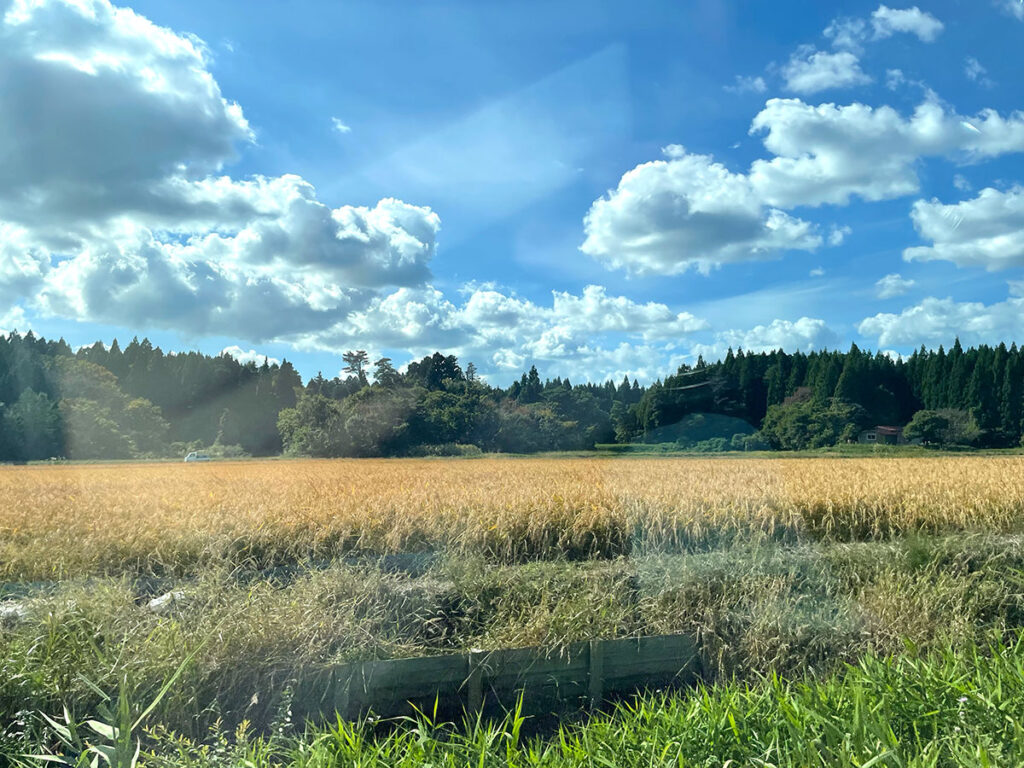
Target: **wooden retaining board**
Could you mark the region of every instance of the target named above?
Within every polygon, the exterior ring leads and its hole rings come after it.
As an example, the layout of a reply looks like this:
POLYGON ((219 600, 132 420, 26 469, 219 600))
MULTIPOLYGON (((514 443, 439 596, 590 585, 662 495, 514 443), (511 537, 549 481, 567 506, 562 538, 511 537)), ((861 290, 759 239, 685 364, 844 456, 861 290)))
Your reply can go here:
POLYGON ((354 718, 370 713, 384 718, 412 714, 414 706, 428 713, 437 708, 439 716, 455 719, 465 712, 496 712, 513 708, 521 695, 525 714, 550 713, 587 706, 595 707, 608 698, 648 688, 685 684, 699 675, 700 664, 695 641, 681 634, 616 640, 598 640, 570 645, 555 655, 534 647, 442 656, 362 662, 321 669, 311 673, 298 682, 293 701, 293 714, 299 719, 354 718))

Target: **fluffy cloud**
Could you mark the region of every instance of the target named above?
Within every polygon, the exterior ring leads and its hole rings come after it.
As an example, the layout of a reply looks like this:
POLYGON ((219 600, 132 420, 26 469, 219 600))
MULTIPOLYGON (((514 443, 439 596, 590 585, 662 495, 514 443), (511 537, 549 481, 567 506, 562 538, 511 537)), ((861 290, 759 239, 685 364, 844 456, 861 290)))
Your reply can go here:
POLYGON ((767 91, 767 85, 763 77, 759 76, 743 76, 737 75, 735 79, 735 84, 723 87, 726 91, 734 93, 744 93, 748 92, 761 93, 767 91))
POLYGON ((828 238, 828 245, 835 247, 841 245, 852 232, 852 228, 849 226, 843 226, 831 225, 830 232, 828 238))
POLYGON ((989 270, 997 270, 1024 264, 1024 188, 1015 187, 1005 192, 990 188, 983 189, 975 198, 950 205, 943 204, 934 198, 930 201, 919 200, 914 204, 911 215, 916 229, 922 238, 932 241, 932 245, 904 249, 904 258, 909 261, 950 261, 960 266, 982 266, 989 270))
POLYGON ((1024 5, 1018 0, 998 0, 998 4, 1007 14, 1014 16, 1017 20, 1024 21, 1024 5))
POLYGON ((586 239, 580 249, 612 268, 623 268, 634 273, 679 274, 693 267, 704 273, 723 263, 766 258, 783 249, 813 250, 822 243, 811 224, 764 205, 745 175, 732 173, 709 156, 690 154, 675 144, 664 149, 666 159, 643 164, 624 174, 616 189, 594 202, 584 221, 586 239))
POLYGON ((914 34, 923 42, 933 42, 944 28, 943 23, 930 14, 921 10, 916 6, 906 9, 893 9, 881 4, 872 14, 871 21, 875 39, 887 38, 898 32, 914 34))
MULTIPOLYGON (((800 205, 847 204, 854 195, 873 202, 908 195, 920 189, 917 167, 921 157, 942 157, 971 162, 1024 150, 1024 113, 1016 112, 1006 117, 988 109, 969 119, 928 98, 907 118, 889 106, 875 108, 859 103, 841 106, 829 103, 813 106, 798 99, 770 99, 752 122, 750 134, 764 134, 763 145, 774 157, 754 160, 747 174, 732 172, 706 155, 691 155, 675 144, 664 149, 666 159, 642 164, 624 174, 615 190, 593 203, 584 221, 586 238, 580 249, 612 268, 636 273, 679 274, 693 267, 704 273, 725 263, 767 258, 788 249, 813 250, 823 243, 814 225, 784 212, 800 205)), ((843 230, 835 228, 829 244, 840 244, 843 230)))
POLYGON ((988 305, 978 302, 956 302, 951 299, 927 298, 919 304, 905 309, 899 314, 881 313, 863 320, 857 328, 863 336, 877 337, 879 346, 915 346, 921 344, 948 344, 957 336, 965 344, 995 343, 1024 338, 1024 298, 1012 298, 988 305))
MULTIPOLYGON (((788 89, 797 93, 815 93, 826 89, 851 87, 868 83, 872 79, 861 70, 859 57, 862 53, 866 42, 890 37, 898 32, 916 35, 923 42, 932 42, 943 29, 942 21, 914 6, 908 9, 893 9, 881 4, 872 14, 869 22, 864 19, 843 17, 834 19, 824 31, 824 36, 830 40, 836 52, 829 53, 816 50, 814 46, 804 45, 796 50, 781 71, 788 89)), ((887 71, 887 87, 893 89, 903 81, 903 73, 897 69, 887 71)))
POLYGON ((374 298, 365 308, 353 311, 341 322, 319 334, 310 335, 306 340, 310 345, 330 350, 349 346, 357 340, 360 345, 376 348, 404 348, 424 352, 439 349, 454 349, 467 340, 466 331, 455 320, 456 307, 438 290, 430 285, 417 288, 401 288, 392 293, 374 298))
POLYGON ((15 305, 27 295, 31 295, 42 286, 50 263, 49 253, 38 247, 32 242, 29 232, 23 227, 0 221, 0 313, 11 311, 15 305))
POLYGON ((906 78, 901 69, 886 69, 886 76, 885 85, 890 90, 896 90, 906 82, 906 78))
POLYGON ((931 14, 920 10, 917 6, 906 9, 893 9, 881 4, 871 15, 870 20, 844 17, 834 19, 824 31, 824 35, 832 41, 833 47, 860 53, 868 39, 878 40, 888 38, 897 33, 906 33, 914 35, 924 42, 933 42, 944 28, 943 23, 931 14))
POLYGON ((833 47, 840 50, 847 50, 859 53, 863 47, 863 43, 867 37, 867 23, 862 19, 856 18, 841 17, 832 20, 823 32, 824 36, 831 40, 833 47))
POLYGON ((987 69, 975 58, 970 56, 965 59, 964 72, 966 77, 970 80, 978 83, 984 87, 989 88, 993 87, 994 83, 987 75, 987 69))
POLYGON ((871 78, 862 71, 857 56, 847 50, 833 53, 818 51, 811 46, 804 46, 796 51, 782 70, 787 89, 799 93, 815 93, 827 89, 844 88, 871 83, 871 78))
MULTIPOLYGON (((332 350, 355 346, 425 353, 441 347, 463 354, 491 370, 519 369, 525 361, 556 361, 577 374, 597 378, 627 371, 640 376, 661 366, 677 340, 706 326, 703 320, 655 302, 639 303, 590 285, 579 294, 555 292, 547 306, 487 287, 475 287, 461 304, 453 303, 428 283, 440 220, 430 209, 387 198, 372 206, 327 206, 309 183, 297 176, 232 178, 223 169, 254 136, 239 107, 224 98, 208 69, 203 42, 157 26, 129 10, 116 9, 104 0, 47 0, 0 3, 0 95, 6 104, 0 120, 0 320, 6 325, 24 320, 23 303, 45 314, 137 327, 167 327, 192 336, 230 336, 256 343, 274 341, 332 350)), ((235 345, 223 351, 237 359, 261 363, 266 355, 235 345)), ((766 228, 785 229, 788 217, 767 212, 766 228)))
POLYGON ((262 354, 253 349, 245 350, 236 345, 224 348, 221 352, 222 355, 228 355, 244 365, 251 362, 261 367, 264 363, 275 365, 281 363, 278 359, 262 354))
POLYGON ((822 319, 803 317, 795 321, 777 319, 766 325, 759 325, 747 330, 734 329, 716 333, 714 344, 696 344, 691 351, 693 355, 701 354, 710 359, 717 359, 723 356, 728 348, 737 349, 758 353, 781 349, 791 352, 799 350, 806 352, 832 347, 839 343, 839 337, 822 319))
POLYGON ((282 209, 229 232, 194 232, 170 237, 123 218, 105 228, 104 237, 81 241, 71 257, 48 266, 36 299, 39 309, 51 314, 132 326, 173 328, 194 335, 230 335, 258 342, 321 330, 369 302, 375 288, 420 282, 428 276, 427 262, 432 254, 437 221, 433 212, 391 200, 382 201, 373 209, 347 207, 331 210, 310 197, 312 189, 303 183, 282 209))
POLYGON ((193 178, 215 172, 236 154, 235 145, 249 141, 253 135, 238 105, 225 100, 207 67, 202 42, 157 26, 129 9, 115 8, 104 0, 73 2, 15 0, 0 4, 0 72, 0 100, 5 105, 0 122, 0 146, 4 147, 0 169, 0 195, 5 217, 31 221, 45 216, 75 223, 154 204, 153 192, 167 177, 185 175, 193 178))
POLYGON ((876 292, 876 296, 881 299, 885 299, 900 296, 905 294, 916 284, 914 280, 903 278, 899 273, 892 273, 886 275, 875 283, 876 292))
POLYGON ((753 352, 769 351, 777 349, 809 351, 824 348, 837 343, 839 339, 835 332, 828 327, 823 319, 803 317, 794 322, 777 319, 766 325, 759 325, 747 331, 730 330, 719 335, 719 340, 727 343, 734 348, 741 348, 753 352))
POLYGON ((431 210, 386 198, 373 207, 330 207, 318 200, 313 186, 298 177, 234 179, 220 172, 254 136, 239 106, 225 99, 209 70, 203 41, 160 27, 128 9, 115 8, 106 0, 0 0, 0 97, 5 105, 0 119, 0 313, 27 302, 44 313, 124 325, 173 328, 188 334, 232 335, 255 341, 313 333, 329 328, 353 311, 366 308, 380 291, 426 283, 440 220, 431 210))
POLYGON ((6 336, 15 331, 24 332, 31 329, 31 325, 27 320, 23 311, 20 307, 16 307, 0 315, 0 336, 6 336))
MULTIPOLYGON (((608 350, 594 344, 600 339, 612 339, 618 349, 634 348, 636 340, 650 352, 656 342, 670 343, 707 328, 707 323, 691 314, 671 311, 666 305, 654 302, 639 303, 620 296, 609 296, 605 288, 591 284, 579 295, 553 290, 550 307, 487 286, 472 289, 461 306, 453 304, 434 288, 404 288, 372 301, 367 309, 356 312, 329 332, 308 339, 312 345, 333 349, 358 338, 360 344, 380 348, 402 348, 424 353, 439 348, 450 349, 461 356, 485 363, 485 369, 518 368, 527 360, 587 363, 586 375, 595 377, 608 350)), ((660 361, 663 352, 654 355, 660 361)))
POLYGON ((764 146, 776 157, 753 161, 749 175, 754 191, 767 204, 785 208, 801 205, 846 204, 854 194, 870 201, 892 198, 914 193, 920 186, 915 165, 920 157, 943 156, 972 161, 1024 150, 1024 114, 1017 112, 1005 118, 993 110, 985 110, 970 119, 948 110, 931 98, 923 102, 908 119, 889 106, 875 108, 857 103, 841 106, 829 103, 813 106, 798 99, 771 99, 753 121, 750 133, 764 133, 764 146))
POLYGON ((688 313, 675 313, 665 305, 656 302, 638 303, 623 297, 609 297, 604 287, 590 285, 585 288, 582 295, 578 296, 565 292, 553 292, 552 315, 558 322, 579 331, 590 329, 601 332, 619 332, 639 335, 646 340, 678 337, 707 327, 707 323, 688 313))

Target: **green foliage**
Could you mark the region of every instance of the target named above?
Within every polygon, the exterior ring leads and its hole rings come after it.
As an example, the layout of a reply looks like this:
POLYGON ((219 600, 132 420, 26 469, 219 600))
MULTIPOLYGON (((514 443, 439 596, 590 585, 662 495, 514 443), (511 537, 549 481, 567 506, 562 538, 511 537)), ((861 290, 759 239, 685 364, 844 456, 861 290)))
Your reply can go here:
POLYGON ((981 432, 973 415, 965 411, 953 409, 944 409, 939 411, 923 410, 916 413, 908 424, 904 432, 908 440, 919 440, 926 445, 945 447, 974 445, 978 442, 981 432))
POLYGON ((410 363, 401 374, 387 357, 373 362, 373 385, 368 378, 369 358, 364 350, 344 354, 346 377, 327 379, 319 374, 305 384, 290 364, 241 364, 226 355, 214 357, 193 353, 166 355, 146 340, 71 350, 65 342, 40 339, 31 334, 0 339, 0 460, 69 456, 78 445, 80 456, 99 454, 88 445, 110 447, 101 457, 161 455, 174 445, 238 445, 245 454, 268 455, 282 451, 321 456, 406 454, 428 444, 473 443, 488 451, 522 452, 587 449, 598 443, 669 442, 716 451, 724 437, 732 450, 751 450, 732 435, 760 431, 772 448, 830 446, 851 438, 854 427, 906 424, 918 410, 967 414, 951 418, 951 433, 937 444, 1007 447, 1019 444, 1024 426, 1024 352, 1015 345, 964 349, 957 341, 949 352, 921 350, 902 360, 852 347, 848 352, 730 352, 720 362, 681 366, 675 373, 645 388, 633 380, 575 385, 558 377, 544 380, 534 365, 505 390, 486 385, 469 365, 464 372, 456 357, 439 352, 410 363), (303 414, 280 414, 297 407, 299 394, 322 397, 340 403, 359 395, 345 410, 340 427, 321 417, 305 425, 303 414), (28 390, 57 407, 61 400, 90 401, 98 406, 70 406, 57 413, 58 425, 51 429, 44 400, 35 415, 13 408, 28 390), (61 412, 73 414, 89 439, 66 438, 61 412), (789 407, 808 399, 815 406, 789 407))
POLYGON ((61 454, 70 459, 107 459, 128 458, 141 454, 159 454, 166 450, 169 426, 156 406, 142 398, 129 398, 120 388, 114 375, 103 367, 86 361, 68 358, 56 358, 52 363, 52 369, 61 398, 59 408, 65 443, 61 454))
MULTIPOLYGON (((793 681, 766 674, 752 686, 726 684, 703 686, 692 692, 651 694, 617 705, 612 713, 578 724, 560 725, 553 735, 525 736, 525 721, 516 710, 497 723, 469 720, 457 726, 435 722, 429 713, 421 713, 383 735, 375 735, 369 724, 337 722, 299 738, 280 739, 274 764, 306 767, 346 765, 373 766, 532 766, 554 768, 681 766, 766 765, 784 768, 843 765, 924 768, 947 765, 1016 766, 1024 759, 1024 710, 1019 700, 1024 692, 1021 645, 996 642, 990 647, 972 648, 960 653, 948 649, 918 658, 893 659, 869 654, 826 680, 807 677, 793 681)), ((252 755, 253 744, 242 748, 252 755)))
POLYGON ((98 718, 86 719, 84 723, 77 723, 65 705, 62 717, 58 719, 40 713, 59 745, 58 751, 28 756, 32 760, 84 768, 98 768, 99 764, 110 768, 135 768, 139 763, 142 745, 140 733, 142 725, 158 706, 177 681, 196 653, 192 651, 182 662, 177 669, 163 684, 154 699, 139 713, 133 705, 126 678, 120 679, 118 697, 114 701, 93 684, 85 681, 102 696, 98 718))
POLYGON ((365 387, 342 402, 341 410, 347 442, 347 451, 341 455, 366 456, 392 455, 403 452, 408 443, 409 421, 416 407, 417 391, 411 388, 388 389, 384 388, 365 387))
POLYGON ((681 447, 696 446, 701 443, 714 440, 724 440, 727 444, 735 434, 752 434, 756 430, 740 418, 711 413, 695 413, 686 416, 675 424, 663 426, 648 433, 647 440, 654 442, 664 442, 672 439, 681 447))
POLYGON ((158 455, 165 451, 169 432, 169 425, 163 418, 159 409, 148 401, 142 398, 133 398, 126 406, 121 419, 121 423, 138 453, 158 455))
POLYGON ((730 443, 730 449, 736 451, 760 451, 769 450, 771 446, 769 442, 758 432, 753 434, 737 434, 732 437, 730 443))
MULTIPOLYGON (((986 644, 915 655, 913 648, 898 658, 869 652, 826 678, 807 673, 792 680, 764 672, 751 683, 702 684, 689 691, 650 693, 619 703, 610 712, 531 734, 518 706, 497 722, 467 716, 462 723, 444 723, 430 709, 377 730, 371 720, 351 723, 338 720, 298 733, 253 736, 241 727, 233 743, 221 738, 212 745, 200 745, 179 736, 163 734, 145 751, 146 764, 163 768, 225 768, 229 766, 311 768, 341 766, 393 768, 429 766, 535 766, 539 768, 648 768, 653 765, 705 766, 768 765, 789 768, 838 765, 931 768, 938 766, 1014 766, 1024 762, 1024 649, 1019 639, 995 639, 986 644)), ((109 730, 98 723, 97 732, 107 734, 109 730)))
POLYGON ((411 451, 410 455, 424 457, 447 457, 478 458, 484 456, 484 452, 478 446, 471 444, 446 443, 448 444, 435 444, 419 446, 411 451))
POLYGON ((123 434, 118 425, 111 417, 111 411, 95 401, 83 399, 63 399, 59 407, 66 437, 65 454, 70 459, 109 459, 130 458, 133 454, 133 446, 127 435, 123 434))
POLYGON ((860 430, 869 425, 868 413, 860 406, 834 399, 824 403, 811 399, 771 406, 764 420, 760 434, 772 447, 787 450, 802 450, 830 446, 855 440, 860 430))
POLYGON ((319 457, 344 455, 348 448, 348 439, 340 403, 323 395, 306 393, 300 397, 294 408, 282 410, 278 417, 278 427, 285 452, 294 455, 305 455, 319 457))
POLYGON ((50 458, 119 458, 166 455, 174 443, 208 446, 214 443, 239 444, 248 453, 277 453, 281 446, 276 424, 278 411, 295 405, 295 390, 302 382, 290 364, 270 365, 241 364, 227 356, 212 357, 194 353, 166 356, 147 341, 135 339, 122 350, 116 340, 108 349, 99 343, 74 352, 62 341, 50 342, 30 334, 0 338, 0 460, 50 458), (27 392, 48 397, 49 405, 30 419, 25 407, 16 408, 19 399, 27 392), (52 427, 49 417, 39 419, 47 412, 55 413, 56 427, 52 427), (71 429, 64 418, 72 419, 71 429))
POLYGON ((369 358, 367 352, 363 350, 345 352, 342 357, 345 364, 343 371, 352 374, 365 386, 366 380, 364 370, 369 363, 369 358))
POLYGON ((13 406, 2 410, 0 421, 0 451, 5 449, 10 457, 23 460, 42 459, 62 455, 63 451, 61 436, 61 414, 57 407, 45 393, 37 393, 30 389, 25 389, 13 406))

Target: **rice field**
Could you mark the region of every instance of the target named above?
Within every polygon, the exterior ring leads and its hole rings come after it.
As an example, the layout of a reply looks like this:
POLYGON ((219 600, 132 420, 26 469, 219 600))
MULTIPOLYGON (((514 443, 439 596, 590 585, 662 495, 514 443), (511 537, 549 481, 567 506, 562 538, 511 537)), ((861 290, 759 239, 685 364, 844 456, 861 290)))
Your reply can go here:
POLYGON ((0 580, 61 579, 90 574, 179 575, 198 572, 212 563, 262 568, 348 556, 430 552, 480 555, 494 562, 511 563, 540 558, 590 559, 654 552, 689 552, 713 549, 732 541, 873 541, 916 532, 967 531, 1014 532, 1024 528, 1024 456, 867 459, 545 459, 288 461, 193 464, 38 466, 0 468, 0 580))
MULTIPOLYGON (((381 739, 359 725, 307 734, 288 717, 292 687, 308 670, 348 661, 533 646, 559 653, 566 644, 590 639, 680 633, 697 639, 706 689, 644 703, 547 742, 520 742, 521 756, 549 754, 536 764, 578 764, 561 752, 588 739, 628 740, 641 730, 693 722, 691 759, 708 746, 700 740, 735 707, 737 722, 714 738, 743 738, 729 755, 771 759, 769 742, 812 749, 820 723, 847 717, 845 684, 819 683, 839 698, 820 702, 819 713, 785 734, 754 723, 778 706, 808 707, 820 680, 857 678, 858 696, 888 675, 889 661, 874 661, 870 673, 843 673, 844 665, 864 658, 939 659, 970 674, 962 654, 1014 647, 1013 658, 994 662, 1004 678, 1022 662, 1017 639, 1024 626, 1024 456, 936 457, 859 459, 519 458, 230 462, 0 467, 0 761, 60 741, 41 713, 84 721, 108 708, 107 693, 137 714, 168 679, 175 682, 147 719, 148 765, 414 764, 425 748, 443 765, 469 755, 504 765, 488 745, 512 724, 456 731, 421 726, 381 739), (806 680, 796 699, 781 680, 806 680), (308 750, 322 747, 322 762, 303 762, 308 750)), ((885 714, 873 713, 871 745, 835 742, 835 754, 862 759, 886 741, 885 714)), ((982 713, 972 738, 960 741, 945 720, 943 734, 964 749, 989 748, 995 721, 982 713)), ((916 737, 904 713, 894 765, 923 749, 947 749, 916 737)))

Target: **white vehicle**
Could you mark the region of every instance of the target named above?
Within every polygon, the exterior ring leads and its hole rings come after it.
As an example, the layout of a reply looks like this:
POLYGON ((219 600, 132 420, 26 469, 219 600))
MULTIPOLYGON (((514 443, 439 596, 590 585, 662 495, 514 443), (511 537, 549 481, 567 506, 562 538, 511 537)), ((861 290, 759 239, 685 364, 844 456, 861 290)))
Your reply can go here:
POLYGON ((211 460, 209 455, 204 453, 194 451, 187 454, 184 459, 185 462, 203 462, 211 460))

